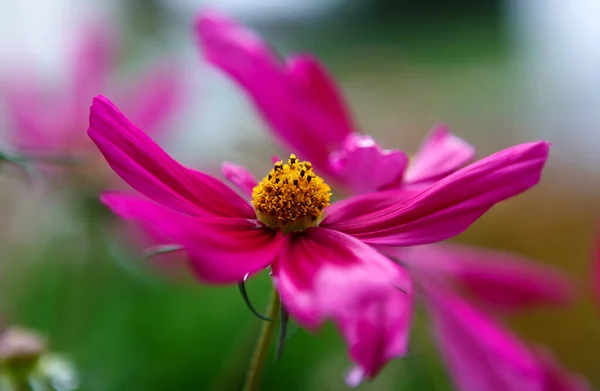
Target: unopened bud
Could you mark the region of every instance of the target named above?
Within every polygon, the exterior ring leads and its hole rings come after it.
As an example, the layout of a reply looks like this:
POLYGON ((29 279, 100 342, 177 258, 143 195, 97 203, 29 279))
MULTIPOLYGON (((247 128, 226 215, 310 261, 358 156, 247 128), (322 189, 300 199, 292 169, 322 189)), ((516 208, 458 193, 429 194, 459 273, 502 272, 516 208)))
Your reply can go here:
POLYGON ((0 335, 0 360, 6 363, 25 362, 32 362, 36 360, 46 351, 47 345, 46 340, 34 332, 20 327, 14 327, 7 330, 0 335))

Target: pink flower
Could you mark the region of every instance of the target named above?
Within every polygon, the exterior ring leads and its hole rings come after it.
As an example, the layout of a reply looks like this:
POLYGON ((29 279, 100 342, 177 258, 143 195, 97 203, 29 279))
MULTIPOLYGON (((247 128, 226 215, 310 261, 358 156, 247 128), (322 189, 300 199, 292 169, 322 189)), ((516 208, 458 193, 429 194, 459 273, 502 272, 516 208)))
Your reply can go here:
MULTIPOLYGON (((452 175, 475 157, 474 147, 450 133, 447 127, 439 126, 428 135, 411 162, 402 151, 382 149, 371 137, 359 133, 334 82, 318 62, 309 56, 299 55, 281 62, 260 37, 223 15, 211 11, 200 14, 197 24, 197 35, 207 60, 239 83, 250 97, 276 137, 292 149, 312 159, 316 167, 352 193, 365 194, 382 191, 365 197, 372 199, 380 197, 385 207, 390 188, 409 194, 418 193, 452 175)), ((522 310, 540 304, 565 304, 571 297, 570 285, 560 273, 534 264, 515 255, 459 246, 429 246, 396 248, 379 246, 380 250, 405 262, 412 280, 418 283, 432 284, 427 277, 433 275, 438 279, 449 280, 474 294, 475 299, 489 308, 506 311, 522 310)), ((445 341, 457 327, 458 321, 450 316, 437 316, 436 327, 441 349, 461 350, 460 341, 465 340, 465 348, 487 350, 491 358, 503 359, 484 345, 488 328, 473 327, 461 330, 465 337, 445 341)), ((456 354, 445 354, 456 383, 464 390, 522 389, 502 386, 504 379, 490 375, 485 381, 468 383, 474 372, 485 372, 487 363, 474 358, 473 366, 454 362, 466 358, 456 354)), ((347 228, 346 232, 377 245, 411 245, 407 243, 395 243, 354 230, 352 220, 341 211, 331 218, 347 228)), ((429 310, 435 314, 456 302, 458 314, 466 305, 466 317, 471 305, 461 299, 438 303, 429 298, 429 310)), ((541 387, 544 377, 538 362, 531 356, 518 358, 538 371, 531 381, 534 387, 541 387)), ((365 372, 358 368, 350 372, 349 384, 359 384, 365 372)), ((368 210, 371 206, 366 202, 358 205, 368 210)), ((330 209, 344 207, 343 201, 330 209)))
MULTIPOLYGON (((393 190, 359 196, 329 205, 330 189, 314 172, 310 163, 299 161, 293 154, 287 163, 277 162, 267 176, 254 187, 251 204, 212 176, 181 166, 134 125, 106 98, 98 96, 92 105, 88 133, 115 172, 126 182, 146 198, 107 192, 101 200, 122 218, 138 220, 149 231, 171 243, 183 245, 188 253, 192 270, 201 281, 214 284, 235 283, 270 266, 272 270, 274 284, 286 309, 304 327, 314 331, 326 319, 333 319, 349 345, 351 356, 366 377, 373 377, 390 358, 405 354, 410 310, 410 283, 404 271, 371 245, 410 246, 440 241, 461 233, 496 203, 527 190, 538 182, 549 151, 549 143, 539 142, 519 145, 494 154, 447 176, 425 190, 393 190)), ((247 195, 249 172, 230 166, 235 175, 230 175, 247 195)))
POLYGON ((558 366, 549 355, 541 350, 526 345, 490 317, 473 305, 461 298, 445 285, 443 280, 429 279, 419 284, 421 294, 428 306, 431 319, 432 330, 443 358, 447 363, 458 389, 465 391, 502 391, 506 390, 523 391, 590 391, 591 387, 584 379, 570 374, 558 366))
MULTIPOLYGON (((66 72, 69 78, 60 88, 49 91, 43 88, 44 84, 33 75, 27 74, 21 78, 4 82, 3 93, 11 120, 10 143, 16 150, 62 156, 78 156, 90 150, 92 145, 83 133, 87 126, 88 101, 101 91, 105 90, 112 73, 116 71, 116 43, 108 29, 96 25, 82 31, 82 39, 74 51, 70 69, 66 72)), ((160 130, 163 123, 173 112, 179 104, 182 94, 181 85, 175 69, 170 65, 160 64, 144 71, 141 78, 134 83, 121 89, 119 99, 134 120, 149 131, 156 133, 160 130)))

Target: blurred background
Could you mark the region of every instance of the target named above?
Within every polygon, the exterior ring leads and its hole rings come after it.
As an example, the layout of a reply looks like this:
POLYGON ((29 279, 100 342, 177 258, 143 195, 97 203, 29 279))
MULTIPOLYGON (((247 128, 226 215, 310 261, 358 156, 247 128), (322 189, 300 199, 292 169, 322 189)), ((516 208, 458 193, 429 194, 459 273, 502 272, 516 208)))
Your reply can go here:
MULTIPOLYGON (((42 85, 45 92, 59 90, 73 78, 73 51, 89 26, 100 26, 118 45, 108 84, 89 94, 78 109, 84 119, 68 133, 84 144, 87 110, 94 94, 128 96, 126 85, 135 86, 144 69, 165 64, 176 77, 177 108, 162 120, 155 138, 182 162, 218 175, 219 163, 226 160, 246 165, 260 176, 270 165, 270 156, 284 153, 270 137, 245 96, 232 82, 203 62, 191 34, 193 15, 201 7, 212 3, 258 30, 282 53, 310 51, 321 59, 340 83, 361 128, 387 147, 415 151, 422 137, 435 123, 446 122, 457 135, 473 143, 481 157, 516 143, 543 138, 553 142, 551 161, 540 186, 495 208, 456 241, 519 252, 562 269, 576 278, 581 300, 570 308, 541 310, 505 320, 522 338, 549 346, 565 366, 600 385, 600 311, 590 299, 590 260, 600 208, 600 49, 600 3, 595 0, 429 0, 425 1, 393 0, 126 0, 85 1, 75 0, 1 0, 0 5, 0 87, 10 90, 16 83, 42 85)), ((79 368, 83 390, 236 390, 242 381, 260 321, 249 313, 236 288, 199 286, 186 272, 178 255, 144 260, 130 230, 115 220, 96 200, 99 189, 122 187, 92 151, 91 158, 68 175, 44 175, 43 186, 29 184, 20 171, 4 167, 0 188, 0 322, 4 327, 18 323, 45 334, 53 350, 68 354, 79 368)), ((298 330, 288 341, 282 361, 270 364, 264 376, 264 390, 344 390, 343 374, 349 367, 343 344, 331 326, 314 336, 298 330)), ((418 355, 391 363, 374 382, 360 386, 365 390, 452 390, 427 336, 426 324, 417 324, 418 355)), ((270 280, 262 275, 247 285, 257 309, 266 304, 270 280)), ((4 100, 0 120, 4 150, 12 145, 10 103, 4 100)), ((47 124, 45 113, 58 111, 29 104, 28 118, 47 124)))

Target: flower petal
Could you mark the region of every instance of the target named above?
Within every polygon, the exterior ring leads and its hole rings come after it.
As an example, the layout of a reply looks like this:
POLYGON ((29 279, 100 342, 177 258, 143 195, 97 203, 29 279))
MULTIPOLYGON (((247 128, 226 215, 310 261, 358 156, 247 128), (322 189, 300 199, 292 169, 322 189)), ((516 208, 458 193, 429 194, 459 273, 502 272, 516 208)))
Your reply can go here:
POLYGON ((88 133, 115 172, 132 187, 141 193, 159 203, 177 211, 193 215, 253 218, 255 214, 251 206, 232 190, 216 179, 206 174, 183 167, 167 154, 145 134, 129 121, 117 108, 113 103, 103 96, 99 96, 94 99, 90 112, 90 125, 88 133))
POLYGON ((183 245, 189 256, 192 269, 197 277, 202 281, 216 284, 235 283, 241 281, 246 275, 256 273, 269 265, 279 254, 282 241, 280 233, 263 228, 255 221, 238 218, 206 217, 195 217, 181 214, 165 208, 151 201, 115 193, 107 193, 102 196, 102 202, 111 208, 114 212, 122 217, 139 221, 143 227, 162 236, 170 243, 183 245))
POLYGON ((321 228, 311 228, 298 235, 289 235, 280 258, 273 266, 274 283, 281 296, 285 308, 304 326, 310 329, 318 327, 324 318, 332 318, 345 338, 353 360, 363 371, 366 377, 373 377, 389 359, 406 353, 410 316, 410 283, 405 272, 371 247, 351 237, 334 231, 321 228))
POLYGON ((521 193, 539 182, 544 165, 548 157, 549 144, 545 142, 536 142, 515 146, 499 152, 466 167, 444 178, 425 190, 416 194, 414 190, 393 190, 349 198, 332 205, 321 226, 343 232, 371 244, 402 246, 425 244, 444 240, 461 233, 496 203, 521 193))
POLYGON ((339 149, 340 144, 349 131, 350 121, 332 81, 315 61, 305 56, 292 59, 288 70, 272 52, 268 44, 252 31, 225 16, 213 11, 205 11, 200 14, 196 24, 196 34, 203 49, 206 60, 224 72, 238 83, 251 98, 272 132, 303 160, 310 160, 319 171, 331 174, 328 159, 329 153, 335 149, 339 149))
POLYGON ((43 83, 32 74, 17 75, 10 80, 2 80, 0 88, 7 108, 7 115, 10 120, 10 125, 7 130, 10 144, 16 149, 45 153, 58 154, 70 156, 81 148, 82 140, 89 146, 89 141, 83 136, 82 129, 77 129, 76 123, 82 124, 74 115, 72 104, 68 96, 60 92, 53 93, 50 97, 41 87, 43 83))
POLYGON ((449 130, 447 126, 442 125, 437 127, 426 137, 417 153, 411 162, 406 173, 405 180, 407 184, 422 184, 431 183, 444 177, 457 170, 474 159, 475 155, 475 148, 462 139, 452 134, 449 130))
POLYGON ((190 258, 191 265, 195 274, 200 280, 212 283, 232 283, 239 282, 248 275, 256 273, 267 267, 276 259, 280 252, 282 241, 282 236, 280 232, 267 229, 255 221, 251 220, 235 218, 193 218, 182 223, 182 229, 187 230, 182 234, 181 242, 186 248, 190 258))
POLYGON ((374 192, 386 188, 393 187, 400 184, 406 166, 408 162, 408 158, 404 152, 397 150, 391 150, 381 149, 370 136, 352 133, 346 139, 342 150, 333 152, 330 157, 331 165, 338 175, 344 179, 344 184, 357 194, 374 192))
POLYGON ((242 194, 249 199, 253 198, 252 197, 252 191, 255 186, 257 186, 258 182, 249 170, 248 171, 245 167, 228 162, 224 162, 221 170, 223 174, 226 178, 228 180, 239 189, 242 194))
POLYGON ((153 241, 152 245, 163 244, 173 244, 179 230, 177 222, 179 218, 180 214, 144 197, 115 192, 106 192, 101 194, 100 201, 118 216, 126 220, 134 220, 140 223, 141 227, 146 235, 153 241))
POLYGON ((428 273, 450 278, 470 292, 479 300, 492 307, 504 311, 525 310, 541 304, 564 305, 573 298, 573 288, 569 279, 557 270, 521 256, 501 251, 496 251, 470 246, 464 246, 453 244, 436 244, 432 245, 403 248, 387 248, 382 251, 395 257, 408 265, 408 269, 420 273, 428 273))
POLYGON ((105 89, 107 79, 115 65, 115 59, 117 52, 116 38, 105 24, 96 21, 88 24, 81 32, 82 39, 78 44, 73 55, 73 89, 72 102, 82 121, 85 121, 86 105, 89 100, 99 93, 102 93, 105 89))
MULTIPOLYGON (((349 348, 350 356, 361 374, 361 378, 374 378, 383 368, 388 361, 407 354, 412 311, 411 300, 405 292, 395 288, 379 286, 378 294, 375 287, 352 306, 348 306, 342 312, 338 311, 331 314, 338 328, 343 335, 349 348)), ((349 286, 347 281, 344 286, 339 286, 342 292, 349 286)), ((332 284, 330 290, 334 290, 336 286, 332 284)), ((353 379, 356 383, 359 379, 353 379)))
POLYGON ((433 333, 439 349, 457 388, 462 391, 504 391, 509 390, 532 391, 544 391, 545 374, 542 367, 531 352, 515 337, 481 312, 439 285, 430 281, 420 285, 424 287, 427 305, 432 323, 433 333))
POLYGON ((133 123, 153 136, 157 135, 168 118, 175 112, 182 102, 183 94, 183 88, 182 81, 177 74, 180 71, 171 66, 160 65, 149 71, 134 87, 125 97, 122 102, 126 102, 125 111, 133 123))
POLYGON ((287 72, 293 91, 296 96, 301 109, 305 110, 307 114, 312 113, 318 113, 332 126, 324 129, 316 128, 306 128, 313 140, 327 145, 330 148, 338 148, 353 131, 355 127, 341 94, 333 79, 322 64, 310 55, 303 54, 291 57, 287 62, 287 72))
POLYGON ((259 109, 267 122, 271 123, 276 132, 282 129, 286 129, 288 118, 287 114, 289 99, 288 87, 278 59, 274 56, 266 43, 252 31, 239 24, 234 20, 213 10, 206 10, 199 14, 195 27, 197 39, 203 50, 205 59, 232 78, 245 89, 259 109))

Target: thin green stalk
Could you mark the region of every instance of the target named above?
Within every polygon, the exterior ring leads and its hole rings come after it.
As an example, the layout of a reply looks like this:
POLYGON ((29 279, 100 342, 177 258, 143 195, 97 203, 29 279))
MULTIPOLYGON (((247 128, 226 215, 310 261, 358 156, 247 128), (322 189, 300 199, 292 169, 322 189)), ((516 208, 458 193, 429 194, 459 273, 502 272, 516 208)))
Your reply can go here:
POLYGON ((269 302, 266 313, 265 315, 273 321, 264 321, 262 327, 259 337, 256 344, 247 374, 244 386, 242 391, 258 391, 260 383, 260 379, 264 366, 266 360, 269 355, 270 350, 269 348, 274 336, 280 307, 280 298, 274 288, 269 302))

